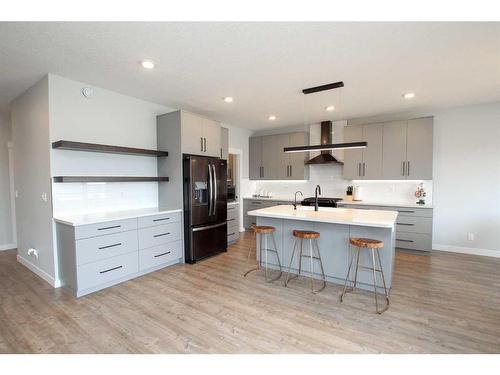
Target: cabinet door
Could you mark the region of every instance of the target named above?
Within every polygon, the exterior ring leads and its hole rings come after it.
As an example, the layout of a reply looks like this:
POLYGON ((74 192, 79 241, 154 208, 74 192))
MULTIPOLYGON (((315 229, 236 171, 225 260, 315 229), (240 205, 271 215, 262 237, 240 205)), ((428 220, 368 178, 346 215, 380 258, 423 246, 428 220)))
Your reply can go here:
POLYGON ((187 112, 182 111, 181 114, 181 134, 182 152, 187 154, 204 155, 203 140, 203 118, 187 112))
MULTIPOLYGON (((305 164, 309 157, 309 152, 304 152, 302 153, 292 153, 288 154, 289 156, 290 173, 288 179, 299 180, 308 179, 308 168, 305 164)), ((305 132, 299 132, 290 134, 290 146, 300 146, 309 145, 309 133, 305 132)))
POLYGON ((407 133, 407 164, 406 171, 407 179, 430 180, 433 178, 433 171, 432 167, 433 155, 433 117, 424 118, 408 120, 407 133))
POLYGON ((221 126, 218 122, 208 119, 204 119, 203 124, 203 136, 205 139, 206 144, 205 147, 205 155, 215 157, 221 157, 221 126))
POLYGON ((225 160, 228 160, 228 151, 229 145, 228 143, 229 129, 222 127, 221 128, 221 152, 220 157, 225 160))
POLYGON ((279 174, 281 163, 279 157, 283 150, 279 150, 282 140, 282 135, 272 135, 268 136, 262 136, 262 159, 263 175, 263 179, 276 179, 279 174))
POLYGON ((363 162, 361 170, 362 178, 367 179, 382 179, 382 158, 383 136, 383 124, 371 124, 363 126, 363 140, 367 142, 368 146, 363 151, 363 162))
MULTIPOLYGON (((363 161, 363 153, 362 149, 353 149, 349 150, 344 150, 344 160, 343 175, 344 179, 362 179, 361 172, 361 165, 363 161)), ((363 140, 363 126, 347 126, 344 130, 344 142, 358 142, 363 140)))
POLYGON ((406 150, 407 128, 407 121, 395 121, 393 122, 388 122, 383 124, 383 179, 406 179, 406 150))
POLYGON ((291 138, 291 134, 283 134, 278 136, 277 145, 276 157, 278 157, 279 162, 279 166, 275 178, 280 180, 292 178, 289 175, 291 159, 291 154, 284 152, 284 148, 290 146, 291 138))
POLYGON ((251 180, 258 180, 262 178, 262 137, 249 137, 249 178, 251 180))

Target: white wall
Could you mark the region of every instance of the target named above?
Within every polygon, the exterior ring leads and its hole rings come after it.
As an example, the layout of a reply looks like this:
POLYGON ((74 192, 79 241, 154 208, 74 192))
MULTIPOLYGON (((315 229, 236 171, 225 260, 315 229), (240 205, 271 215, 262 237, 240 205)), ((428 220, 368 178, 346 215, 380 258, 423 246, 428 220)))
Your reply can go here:
POLYGON ((9 143, 12 141, 10 116, 4 113, 0 113, 0 250, 9 249, 15 247, 14 241, 11 204, 11 191, 10 187, 11 183, 9 169, 9 143))
MULTIPOLYGON (((157 115, 172 111, 171 109, 157 104, 151 103, 79 82, 49 74, 50 119, 51 141, 66 140, 152 149, 157 149, 156 119, 157 115), (82 90, 85 86, 93 89, 93 95, 90 99, 83 96, 82 90)), ((54 216, 60 216, 87 213, 148 207, 156 207, 158 203, 158 183, 72 183, 68 184, 54 183, 54 216)), ((51 176, 66 175, 157 176, 157 159, 152 157, 121 155, 60 150, 51 150, 52 164, 51 176)))
POLYGON ((13 139, 15 188, 19 194, 16 200, 16 210, 18 259, 49 282, 55 285, 55 263, 52 230, 52 211, 50 169, 49 103, 48 86, 48 77, 45 77, 26 92, 14 100, 11 106, 11 112, 13 139), (32 247, 38 250, 38 258, 28 256, 27 250, 32 247), (42 199, 42 195, 46 195, 46 201, 42 199))
POLYGON ((444 250, 454 250, 500 256, 500 103, 487 104, 448 109, 435 113, 434 122, 434 248, 444 250), (468 241, 467 232, 475 233, 475 241, 468 241))

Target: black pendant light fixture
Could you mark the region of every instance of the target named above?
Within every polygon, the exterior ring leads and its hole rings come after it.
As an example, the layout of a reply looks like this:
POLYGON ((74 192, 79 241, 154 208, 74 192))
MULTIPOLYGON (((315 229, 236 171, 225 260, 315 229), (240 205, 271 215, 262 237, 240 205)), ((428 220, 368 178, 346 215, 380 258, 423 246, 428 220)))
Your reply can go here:
MULTIPOLYGON (((338 143, 325 143, 323 142, 319 145, 309 145, 301 146, 285 147, 283 152, 290 153, 302 152, 319 151, 327 151, 345 149, 358 149, 367 147, 367 142, 363 141, 358 142, 338 143)), ((305 89, 302 90, 303 94, 306 95, 315 93, 339 88, 344 87, 343 80, 338 82, 332 83, 305 89)), ((324 138, 322 136, 322 141, 324 138)), ((322 126, 324 125, 322 122, 322 126)))

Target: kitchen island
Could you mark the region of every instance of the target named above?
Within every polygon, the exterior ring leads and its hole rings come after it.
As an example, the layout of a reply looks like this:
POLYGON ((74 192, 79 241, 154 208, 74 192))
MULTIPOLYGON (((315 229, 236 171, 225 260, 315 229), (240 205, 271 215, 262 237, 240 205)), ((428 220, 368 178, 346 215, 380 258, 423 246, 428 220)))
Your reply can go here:
MULTIPOLYGON (((247 214, 257 217, 257 225, 272 226, 276 228, 275 234, 280 260, 283 267, 283 271, 287 271, 292 253, 295 239, 292 234, 293 230, 313 230, 321 233, 318 242, 327 281, 343 285, 346 275, 351 255, 349 237, 362 237, 380 240, 384 242, 384 247, 379 250, 387 287, 391 287, 394 264, 395 244, 395 226, 398 211, 387 211, 320 207, 318 211, 314 211, 314 207, 298 206, 296 210, 290 205, 281 205, 251 211, 247 214)), ((372 272, 360 268, 358 272, 358 288, 373 290, 372 272)), ((371 255, 369 251, 361 251, 359 265, 371 266, 371 255)), ((275 269, 279 266, 276 257, 269 251, 268 256, 269 267, 275 269)), ((302 275, 310 275, 310 261, 302 262, 302 275)), ((315 261, 313 277, 318 279, 322 278, 319 265, 315 261)), ((298 256, 295 256, 291 266, 291 273, 298 273, 298 256)), ((309 255, 309 245, 307 239, 304 244, 303 255, 309 255)), ((382 288, 382 282, 378 276, 377 286, 382 288)), ((257 261, 259 256, 259 249, 257 249, 257 261)))

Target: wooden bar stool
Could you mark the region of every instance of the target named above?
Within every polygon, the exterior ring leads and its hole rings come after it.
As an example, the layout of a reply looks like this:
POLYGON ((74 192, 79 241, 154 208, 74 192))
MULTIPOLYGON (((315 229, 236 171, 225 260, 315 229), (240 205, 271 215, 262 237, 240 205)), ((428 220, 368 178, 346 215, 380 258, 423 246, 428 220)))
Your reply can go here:
POLYGON ((294 245, 292 254, 289 265, 288 270, 287 276, 285 282, 285 287, 287 286, 289 281, 300 276, 302 268, 302 258, 305 257, 310 259, 310 273, 311 285, 312 293, 317 293, 323 290, 326 286, 326 280, 319 248, 317 240, 320 236, 320 232, 311 231, 297 230, 293 230, 293 235, 296 239, 294 245), (321 288, 317 290, 314 290, 314 280, 313 276, 314 270, 314 260, 320 261, 319 262, 323 279, 323 284, 321 288), (294 256, 297 250, 297 246, 300 241, 299 266, 298 273, 290 278, 291 267, 294 256), (309 248, 310 250, 309 255, 303 255, 303 240, 309 240, 309 248), (314 246, 316 248, 317 256, 314 256, 313 251, 314 246))
MULTIPOLYGON (((274 234, 277 228, 270 226, 261 226, 253 225, 252 228, 256 236, 256 245, 259 239, 259 260, 258 267, 249 270, 244 274, 244 278, 251 272, 262 268, 262 252, 264 249, 265 255, 265 277, 267 282, 271 282, 277 280, 281 277, 282 273, 282 268, 274 234), (274 253, 276 255, 279 267, 279 275, 272 279, 269 279, 268 274, 268 252, 274 253), (268 248, 268 239, 269 235, 271 238, 273 243, 274 249, 268 248)), ((247 261, 248 263, 252 250, 250 248, 247 257, 247 261)))
POLYGON ((343 292, 339 300, 343 303, 343 299, 347 291, 347 286, 353 263, 355 257, 356 259, 356 267, 354 277, 354 282, 351 281, 352 284, 351 291, 355 290, 357 283, 357 276, 359 267, 373 272, 373 284, 376 308, 376 312, 380 314, 387 310, 389 307, 390 302, 382 266, 380 258, 379 249, 383 247, 384 243, 378 240, 365 238, 354 238, 350 238, 350 244, 356 247, 351 257, 345 281, 343 292), (377 278, 376 274, 378 271, 381 275, 386 299, 386 306, 381 310, 378 309, 377 286, 377 278), (366 249, 371 250, 372 267, 359 266, 359 259, 360 249, 366 249), (378 269, 376 262, 376 257, 378 260, 378 269))

